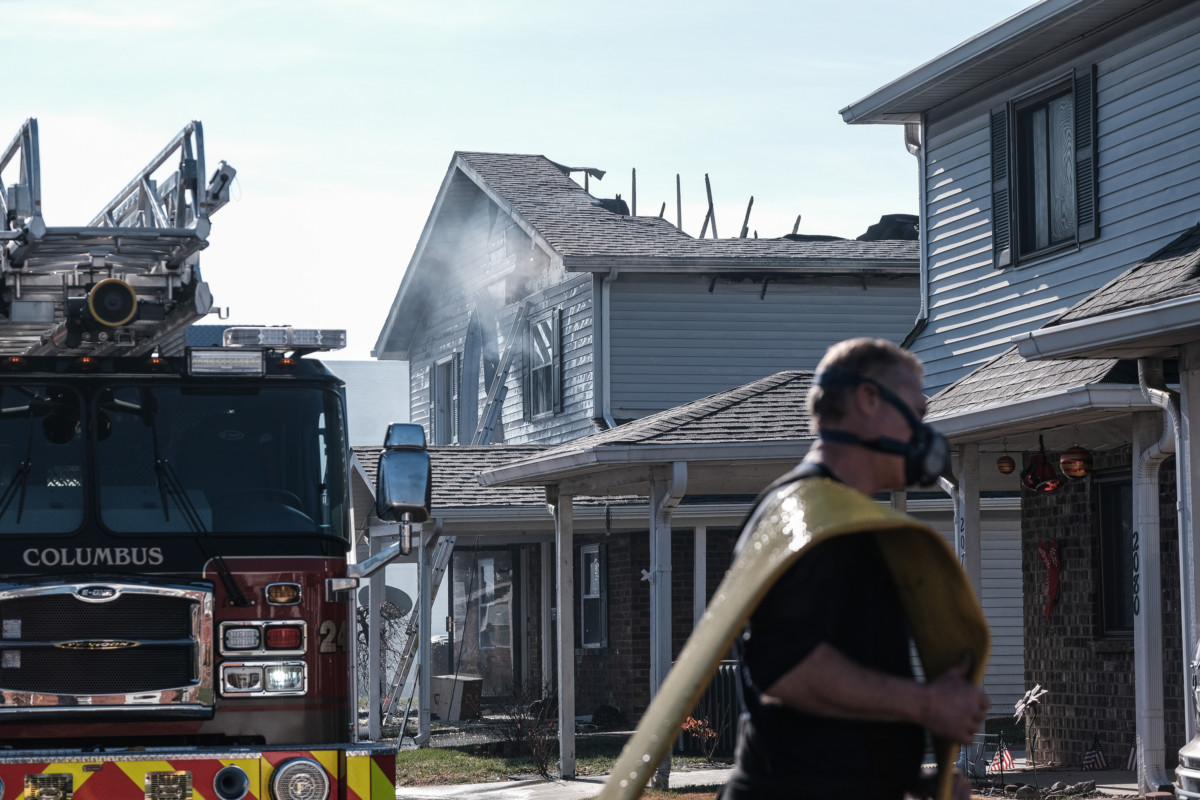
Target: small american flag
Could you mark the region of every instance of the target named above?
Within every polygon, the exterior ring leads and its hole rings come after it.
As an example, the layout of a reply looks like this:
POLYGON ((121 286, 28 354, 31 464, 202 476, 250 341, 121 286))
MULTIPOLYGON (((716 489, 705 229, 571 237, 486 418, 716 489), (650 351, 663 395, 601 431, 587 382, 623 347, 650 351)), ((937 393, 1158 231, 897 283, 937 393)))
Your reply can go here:
POLYGON ((1107 763, 1102 751, 1097 737, 1094 737, 1092 745, 1085 754, 1082 766, 1082 769, 1086 771, 1107 769, 1107 763))
POLYGON ((1129 753, 1126 761, 1125 768, 1127 770, 1135 770, 1137 766, 1137 756, 1136 737, 1131 742, 1129 753))
POLYGON ((1000 740, 997 751, 989 767, 989 771, 994 772, 1012 771, 1014 768, 1014 761, 1011 752, 1004 741, 1000 740))

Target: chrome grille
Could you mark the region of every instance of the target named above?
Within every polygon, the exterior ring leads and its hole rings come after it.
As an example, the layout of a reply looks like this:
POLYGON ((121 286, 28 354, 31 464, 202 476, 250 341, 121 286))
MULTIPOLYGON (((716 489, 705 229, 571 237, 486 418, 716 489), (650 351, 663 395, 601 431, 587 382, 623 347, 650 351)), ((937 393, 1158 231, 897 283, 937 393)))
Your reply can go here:
POLYGON ((102 600, 82 598, 79 590, 94 591, 96 583, 0 589, 0 686, 5 692, 0 714, 17 708, 42 706, 45 713, 70 707, 78 710, 126 706, 143 712, 158 707, 186 707, 195 710, 199 701, 211 706, 211 680, 212 592, 198 587, 111 583, 101 587, 113 595, 102 600))

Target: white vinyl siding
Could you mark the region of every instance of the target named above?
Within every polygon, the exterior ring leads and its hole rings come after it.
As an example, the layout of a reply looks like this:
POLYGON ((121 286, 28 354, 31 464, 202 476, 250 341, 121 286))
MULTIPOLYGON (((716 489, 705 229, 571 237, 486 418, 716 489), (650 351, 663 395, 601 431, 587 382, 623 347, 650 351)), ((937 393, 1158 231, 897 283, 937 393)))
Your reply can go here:
MULTIPOLYGON (((926 204, 927 239, 925 245, 929 271, 929 323, 912 348, 926 363, 928 389, 932 394, 1008 349, 1010 337, 1038 328, 1174 238, 1200 218, 1200 142, 1200 66, 1200 20, 1192 19, 1141 41, 1118 41, 1096 58, 1099 239, 1042 259, 999 270, 993 267, 989 113, 982 102, 976 114, 947 123, 930 122, 927 135, 926 204)), ((992 97, 990 105, 1012 99, 1063 72, 1050 66, 1040 80, 1011 88, 1012 94, 992 97)))
POLYGON ((786 369, 813 369, 829 345, 852 336, 877 336, 899 343, 911 329, 918 307, 916 271, 909 278, 825 279, 800 282, 772 281, 764 288, 761 282, 717 280, 710 291, 711 277, 696 275, 662 276, 623 276, 611 287, 611 401, 615 418, 633 418, 732 388, 786 369))
MULTIPOLYGON (((1012 510, 985 510, 981 516, 982 606, 991 632, 991 650, 983 687, 991 699, 991 716, 1005 716, 1026 691, 1024 684, 1024 634, 1022 584, 1020 514, 1017 499, 1012 499, 1012 510)), ((953 548, 953 521, 951 513, 915 512, 915 516, 934 527, 953 548)))

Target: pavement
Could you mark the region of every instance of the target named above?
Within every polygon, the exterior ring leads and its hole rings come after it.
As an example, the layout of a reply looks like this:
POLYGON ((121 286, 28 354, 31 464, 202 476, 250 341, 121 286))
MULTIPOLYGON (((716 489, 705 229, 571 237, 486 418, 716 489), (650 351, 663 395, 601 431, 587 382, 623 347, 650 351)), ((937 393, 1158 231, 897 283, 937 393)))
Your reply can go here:
MULTIPOLYGON (((397 800, 436 800, 448 798, 463 800, 474 798, 481 800, 585 800, 598 794, 608 776, 583 776, 571 781, 533 779, 447 786, 401 787, 396 790, 397 800)), ((1132 770, 1084 771, 1078 768, 1037 766, 1037 770, 1026 764, 1023 752, 1014 751, 1014 770, 1004 772, 1004 784, 1023 783, 1046 789, 1059 781, 1068 785, 1095 780, 1098 793, 1109 797, 1127 798, 1138 796, 1136 776, 1132 770)), ((671 772, 670 787, 674 789, 690 786, 715 786, 725 784, 732 768, 718 768, 671 772)))
MULTIPOLYGON (((446 798, 492 800, 581 800, 597 796, 608 776, 585 776, 569 781, 539 779, 447 786, 415 787, 401 787, 396 790, 396 797, 412 800, 432 800, 446 798)), ((672 771, 670 778, 670 787, 674 789, 686 786, 714 786, 723 785, 731 772, 731 768, 672 771)))

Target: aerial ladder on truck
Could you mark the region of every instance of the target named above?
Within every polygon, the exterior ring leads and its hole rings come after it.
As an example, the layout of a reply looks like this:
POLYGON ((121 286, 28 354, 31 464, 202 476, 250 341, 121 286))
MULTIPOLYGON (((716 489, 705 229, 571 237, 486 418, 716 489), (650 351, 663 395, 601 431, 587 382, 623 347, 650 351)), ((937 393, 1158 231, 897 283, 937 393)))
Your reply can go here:
POLYGON ((222 161, 206 185, 202 123, 192 121, 87 224, 81 227, 47 227, 43 215, 37 119, 27 119, 0 158, 0 178, 13 168, 18 172, 15 182, 4 181, 0 198, 0 317, 0 351, 25 355, 142 355, 152 352, 163 340, 211 312, 212 296, 200 274, 197 253, 207 247, 211 215, 227 203, 235 169, 222 161), (177 168, 161 183, 155 180, 156 173, 172 166, 177 168))
POLYGON ((207 173, 201 123, 192 121, 83 227, 50 226, 44 221, 37 120, 29 118, 0 156, 0 625, 0 796, 86 800, 379 800, 395 798, 395 745, 373 739, 358 723, 355 588, 379 575, 411 543, 412 525, 429 519, 430 462, 420 426, 390 425, 377 469, 375 515, 402 525, 400 541, 354 564, 343 383, 310 353, 344 347, 345 331, 276 327, 229 327, 220 346, 182 347, 186 328, 210 312, 214 301, 199 269, 199 253, 207 247, 211 215, 227 203, 235 169, 224 162, 207 173))

